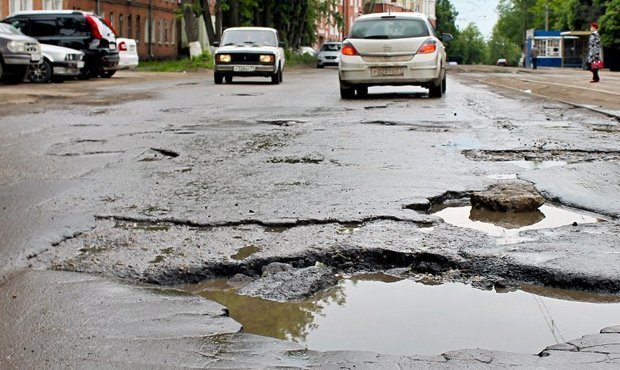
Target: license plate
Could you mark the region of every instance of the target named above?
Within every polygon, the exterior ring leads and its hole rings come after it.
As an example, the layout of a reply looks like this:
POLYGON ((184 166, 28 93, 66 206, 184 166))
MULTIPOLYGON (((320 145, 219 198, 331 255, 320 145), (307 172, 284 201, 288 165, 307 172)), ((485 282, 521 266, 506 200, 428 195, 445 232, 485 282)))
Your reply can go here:
POLYGON ((80 69, 84 67, 84 61, 78 61, 77 64, 77 68, 80 69))
POLYGON ((254 66, 234 66, 233 69, 234 72, 254 72, 256 67, 254 66))
POLYGON ((371 69, 371 76, 374 77, 395 76, 403 76, 404 74, 404 67, 376 67, 371 69))

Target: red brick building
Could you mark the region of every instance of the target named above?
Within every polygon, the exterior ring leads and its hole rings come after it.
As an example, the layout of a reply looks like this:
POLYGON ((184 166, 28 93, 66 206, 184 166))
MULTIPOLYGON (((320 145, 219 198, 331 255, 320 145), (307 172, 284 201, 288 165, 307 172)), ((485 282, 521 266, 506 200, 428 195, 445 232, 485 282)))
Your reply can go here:
POLYGON ((22 10, 50 10, 71 9, 91 11, 103 16, 110 21, 120 36, 137 40, 138 52, 142 59, 158 59, 175 58, 178 54, 179 24, 174 13, 178 6, 177 0, 0 0, 0 18, 5 18, 11 13, 22 10))

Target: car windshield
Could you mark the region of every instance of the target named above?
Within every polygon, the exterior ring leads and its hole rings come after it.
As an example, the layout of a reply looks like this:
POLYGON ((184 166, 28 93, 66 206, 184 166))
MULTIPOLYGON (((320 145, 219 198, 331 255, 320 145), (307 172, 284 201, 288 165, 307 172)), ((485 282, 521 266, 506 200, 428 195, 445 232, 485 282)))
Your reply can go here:
POLYGON ((3 23, 0 23, 0 33, 7 34, 19 35, 23 35, 20 31, 11 25, 3 23))
POLYGON ((235 45, 239 44, 256 45, 277 46, 275 33, 267 30, 229 30, 224 33, 222 40, 222 45, 235 45))
POLYGON ((354 24, 350 34, 350 38, 365 39, 394 39, 405 38, 424 37, 430 35, 428 28, 423 20, 417 19, 401 19, 391 18, 389 19, 381 18, 379 19, 371 19, 358 21, 354 24))
POLYGON ((341 47, 341 44, 324 44, 321 49, 323 51, 332 51, 336 52, 340 51, 341 47))

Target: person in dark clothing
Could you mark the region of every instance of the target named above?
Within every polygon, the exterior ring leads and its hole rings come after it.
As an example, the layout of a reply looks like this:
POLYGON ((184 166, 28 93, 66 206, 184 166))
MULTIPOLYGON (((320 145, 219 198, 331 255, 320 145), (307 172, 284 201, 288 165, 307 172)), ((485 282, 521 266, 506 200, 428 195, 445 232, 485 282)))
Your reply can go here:
POLYGON ((601 60, 601 55, 600 36, 598 33, 598 24, 595 22, 591 24, 591 34, 589 38, 588 45, 588 52, 587 61, 588 69, 592 71, 593 76, 590 82, 593 83, 597 83, 600 81, 599 72, 599 68, 593 68, 593 62, 601 60))
POLYGON ((530 52, 531 56, 532 66, 533 69, 537 69, 537 61, 539 53, 539 49, 538 48, 534 43, 533 45, 530 52))

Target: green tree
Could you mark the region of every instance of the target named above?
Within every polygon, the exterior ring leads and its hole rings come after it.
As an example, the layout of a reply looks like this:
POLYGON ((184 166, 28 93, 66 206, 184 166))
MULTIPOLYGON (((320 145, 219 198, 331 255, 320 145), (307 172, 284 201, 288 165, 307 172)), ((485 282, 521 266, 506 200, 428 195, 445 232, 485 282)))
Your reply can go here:
POLYGON ((495 64, 498 58, 506 58, 510 65, 515 66, 517 65, 521 55, 521 48, 509 39, 498 32, 497 27, 494 27, 491 38, 487 44, 487 54, 486 63, 491 64, 495 64))
POLYGON ((486 43, 482 34, 478 28, 474 23, 470 23, 466 28, 460 31, 458 35, 452 42, 456 52, 453 56, 454 60, 461 64, 481 64, 487 61, 486 43))
POLYGON ((604 15, 600 19, 600 26, 601 42, 603 46, 620 49, 620 0, 611 0, 606 3, 606 7, 604 15))
MULTIPOLYGON (((450 1, 451 0, 438 0, 436 3, 436 19, 437 17, 436 29, 438 33, 450 33, 455 39, 458 38, 460 32, 456 24, 456 20, 458 16, 458 13, 450 1)), ((460 52, 458 49, 458 43, 451 41, 446 43, 446 51, 449 60, 458 62, 464 59, 460 56, 460 52)))

